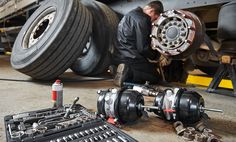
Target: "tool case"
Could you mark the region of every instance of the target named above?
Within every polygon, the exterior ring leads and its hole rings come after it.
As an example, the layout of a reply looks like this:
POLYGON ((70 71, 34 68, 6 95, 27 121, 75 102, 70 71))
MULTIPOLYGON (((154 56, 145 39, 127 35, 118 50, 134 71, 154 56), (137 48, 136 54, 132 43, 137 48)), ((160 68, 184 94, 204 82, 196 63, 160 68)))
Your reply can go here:
POLYGON ((72 105, 65 105, 61 108, 51 108, 40 110, 10 115, 4 117, 5 125, 6 138, 7 142, 138 142, 136 140, 120 130, 99 117, 94 113, 89 112, 86 108, 79 104, 75 104, 73 108, 69 107, 72 105), (69 116, 65 118, 65 115, 69 108, 70 110, 71 108, 69 116))

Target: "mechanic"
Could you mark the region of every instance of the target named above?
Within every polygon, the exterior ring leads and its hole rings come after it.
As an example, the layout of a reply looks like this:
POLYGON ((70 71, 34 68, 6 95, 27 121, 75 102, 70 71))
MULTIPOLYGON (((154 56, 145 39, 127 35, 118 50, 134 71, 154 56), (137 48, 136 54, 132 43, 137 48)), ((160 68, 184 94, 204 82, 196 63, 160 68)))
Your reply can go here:
POLYGON ((139 7, 131 11, 124 16, 120 22, 118 26, 117 40, 118 40, 116 48, 114 54, 114 60, 116 65, 118 65, 115 77, 114 78, 114 84, 118 86, 122 86, 123 82, 141 83, 145 83, 147 80, 151 83, 157 83, 160 79, 160 75, 157 70, 157 63, 150 63, 149 60, 158 60, 160 56, 158 52, 151 49, 151 39, 150 37, 152 26, 151 24, 156 20, 163 11, 163 4, 159 1, 152 1, 143 8, 139 7))

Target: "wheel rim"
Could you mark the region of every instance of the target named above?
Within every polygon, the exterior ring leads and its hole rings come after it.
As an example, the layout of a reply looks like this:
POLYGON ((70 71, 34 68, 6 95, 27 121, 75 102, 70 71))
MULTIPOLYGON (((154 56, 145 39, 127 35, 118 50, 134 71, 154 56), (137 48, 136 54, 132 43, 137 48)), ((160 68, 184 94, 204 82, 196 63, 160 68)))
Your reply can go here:
POLYGON ((48 30, 51 26, 55 18, 56 14, 56 9, 51 7, 52 8, 47 9, 40 15, 36 18, 29 28, 28 32, 25 35, 23 39, 23 43, 22 47, 25 49, 29 49, 30 48, 38 42, 39 42, 42 37, 46 34, 48 30))
POLYGON ((196 43, 201 40, 200 34, 202 34, 202 25, 200 21, 197 16, 192 13, 185 11, 181 10, 175 11, 177 10, 170 10, 172 11, 167 11, 164 13, 160 15, 159 19, 154 22, 153 24, 152 35, 151 34, 152 40, 152 49, 157 50, 162 54, 166 56, 175 56, 182 55, 189 56, 190 54, 186 52, 197 48, 196 43), (184 55, 187 54, 189 55, 184 55))
POLYGON ((162 34, 159 34, 160 43, 166 47, 173 48, 171 49, 175 49, 177 48, 183 44, 184 44, 186 37, 188 33, 187 29, 185 28, 187 27, 186 22, 181 19, 177 17, 174 17, 173 20, 169 21, 169 19, 165 20, 162 24, 163 24, 163 30, 159 29, 159 32, 162 34))
POLYGON ((91 44, 92 40, 92 36, 89 36, 89 40, 88 40, 84 49, 83 50, 80 58, 82 58, 87 55, 91 47, 92 43, 91 44))

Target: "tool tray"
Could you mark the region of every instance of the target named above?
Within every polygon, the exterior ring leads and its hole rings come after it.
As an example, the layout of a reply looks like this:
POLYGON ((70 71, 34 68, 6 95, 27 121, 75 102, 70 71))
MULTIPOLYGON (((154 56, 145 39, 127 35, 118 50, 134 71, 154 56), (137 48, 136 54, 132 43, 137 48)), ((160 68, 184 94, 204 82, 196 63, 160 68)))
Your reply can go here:
POLYGON ((76 104, 70 111, 69 117, 65 118, 64 116, 70 107, 70 105, 66 105, 61 108, 51 108, 40 110, 10 115, 4 117, 5 125, 6 138, 7 142, 70 142, 117 142, 137 142, 137 141, 119 129, 108 123, 93 113, 89 112, 86 108, 79 104, 76 104))

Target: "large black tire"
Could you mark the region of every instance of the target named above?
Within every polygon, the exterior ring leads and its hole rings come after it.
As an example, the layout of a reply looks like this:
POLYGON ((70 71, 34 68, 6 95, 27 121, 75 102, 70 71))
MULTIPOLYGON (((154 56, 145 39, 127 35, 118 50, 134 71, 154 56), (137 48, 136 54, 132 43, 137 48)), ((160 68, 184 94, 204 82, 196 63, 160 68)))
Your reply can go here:
MULTIPOLYGON (((208 61, 206 62, 207 61, 202 61, 201 58, 203 57, 198 57, 198 52, 201 52, 202 50, 205 51, 205 49, 203 49, 199 48, 198 50, 191 55, 191 59, 194 65, 196 66, 209 67, 209 66, 212 67, 218 67, 219 63, 219 62, 208 61)), ((204 38, 204 42, 207 46, 209 49, 210 50, 205 52, 210 52, 212 53, 217 51, 213 51, 211 50, 215 50, 213 45, 209 37, 207 37, 209 36, 205 34, 204 38), (212 48, 214 49, 211 49, 212 48)))
POLYGON ((87 9, 81 4, 79 0, 51 0, 49 1, 45 1, 31 16, 27 21, 21 30, 15 42, 12 52, 11 61, 12 67, 21 72, 30 76, 35 79, 48 80, 56 78, 69 68, 82 52, 83 49, 92 31, 92 19, 91 15, 87 9))
MULTIPOLYGON (((216 72, 219 65, 219 62, 210 61, 204 62, 206 61, 201 61, 198 56, 197 53, 198 55, 198 51, 204 50, 206 49, 201 49, 199 48, 196 52, 192 54, 191 59, 196 68, 197 68, 203 72, 210 76, 213 76, 216 72)), ((204 43, 208 46, 209 50, 208 52, 215 52, 210 50, 212 49, 209 48, 214 48, 209 37, 207 36, 209 35, 205 35, 204 39, 204 43)))
POLYGON ((117 15, 107 6, 99 2, 96 2, 92 0, 82 0, 82 2, 89 10, 92 13, 93 17, 93 21, 95 21, 93 24, 93 32, 90 37, 91 37, 90 44, 89 42, 89 47, 85 47, 88 49, 83 56, 79 57, 74 63, 71 68, 74 72, 80 75, 92 76, 97 75, 102 73, 106 70, 110 63, 111 59, 110 53, 109 51, 113 50, 114 46, 116 32, 117 26, 119 21, 117 15))
POLYGON ((112 55, 114 51, 115 45, 116 47, 117 37, 117 30, 119 22, 119 19, 117 14, 110 8, 106 5, 100 2, 96 2, 98 6, 102 9, 104 13, 107 18, 109 30, 109 48, 108 52, 105 52, 106 55, 102 58, 97 66, 97 70, 95 70, 90 74, 95 75, 102 73, 107 70, 112 61, 112 55))

